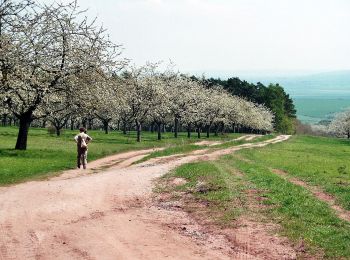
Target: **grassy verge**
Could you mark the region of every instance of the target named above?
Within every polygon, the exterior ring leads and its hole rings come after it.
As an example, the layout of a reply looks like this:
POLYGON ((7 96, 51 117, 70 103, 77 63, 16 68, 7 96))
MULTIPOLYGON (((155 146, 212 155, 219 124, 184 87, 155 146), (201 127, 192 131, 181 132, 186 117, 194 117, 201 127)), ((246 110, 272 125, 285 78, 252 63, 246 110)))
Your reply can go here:
POLYGON ((278 144, 261 149, 247 150, 243 150, 239 153, 251 160, 267 167, 282 169, 291 175, 301 179, 313 185, 321 186, 327 192, 335 196, 338 203, 350 211, 350 141, 342 139, 329 138, 305 136, 293 136, 290 141, 278 144))
MULTIPOLYGON (((192 163, 181 166, 166 176, 165 179, 180 177, 186 179, 187 183, 177 186, 168 185, 168 192, 183 192, 183 194, 189 194, 207 205, 205 216, 211 218, 219 225, 234 224, 237 217, 252 214, 247 204, 247 196, 250 190, 254 190, 260 195, 255 198, 265 206, 257 210, 264 218, 281 226, 280 234, 288 237, 295 245, 303 243, 309 255, 320 255, 324 254, 324 258, 333 259, 350 259, 350 224, 339 219, 326 203, 320 201, 304 188, 293 184, 270 171, 271 167, 279 167, 286 170, 295 168, 304 169, 305 177, 312 164, 317 168, 325 167, 331 152, 338 151, 338 155, 348 148, 344 147, 344 141, 340 140, 308 137, 295 137, 287 142, 268 146, 264 148, 242 150, 232 155, 224 156, 217 161, 192 163), (321 165, 315 165, 322 162, 321 157, 326 161, 321 165), (317 144, 323 149, 318 151, 317 144), (305 149, 309 152, 306 158, 305 149), (242 161, 241 157, 249 159, 242 161), (286 158, 292 156, 291 161, 286 158), (302 165, 306 165, 305 170, 302 165)), ((347 174, 339 173, 335 167, 332 174, 328 175, 323 172, 322 177, 332 181, 335 177, 338 183, 341 176, 341 182, 347 181, 347 174), (335 176, 337 172, 342 175, 335 176)), ((339 158, 335 156, 336 162, 327 166, 328 170, 336 165, 348 163, 342 154, 339 158)), ((313 171, 311 171, 308 179, 313 179, 313 171)))
MULTIPOLYGON (((0 127, 0 185, 5 185, 50 175, 55 172, 75 167, 76 159, 76 146, 73 140, 76 131, 65 130, 60 137, 49 135, 47 129, 30 128, 27 151, 18 151, 13 149, 16 141, 18 129, 14 127, 0 127)), ((136 143, 136 132, 131 132, 125 135, 119 132, 112 132, 106 135, 101 131, 89 131, 89 135, 93 137, 93 142, 89 146, 89 152, 88 157, 89 161, 97 159, 108 155, 127 151, 158 147, 173 147, 187 145, 199 140, 196 138, 187 139, 187 133, 179 133, 179 138, 173 138, 173 133, 164 133, 161 141, 156 140, 156 135, 148 132, 144 132, 142 137, 143 139, 141 143, 136 143)), ((221 139, 225 140, 232 137, 228 135, 218 137, 213 139, 221 139)))
MULTIPOLYGON (((171 193, 174 192, 186 193, 190 193, 194 199, 199 200, 206 205, 206 209, 204 213, 206 217, 210 216, 215 223, 222 226, 230 226, 233 220, 239 217, 245 208, 246 195, 242 192, 245 188, 245 183, 240 175, 231 168, 227 168, 227 166, 218 161, 216 162, 202 162, 185 164, 164 177, 161 186, 165 187, 164 191, 171 193), (185 184, 177 186, 164 186, 164 183, 167 183, 166 179, 171 179, 173 178, 182 178, 187 181, 185 184), (208 216, 206 211, 211 211, 208 216)), ((198 214, 199 210, 195 209, 196 214, 198 214)), ((194 209, 188 208, 186 209, 190 211, 194 209)))
POLYGON ((319 248, 323 250, 325 257, 331 259, 343 257, 350 258, 350 247, 348 242, 350 241, 350 224, 339 219, 326 203, 320 201, 302 187, 295 185, 272 173, 268 168, 255 163, 249 163, 231 159, 230 163, 245 173, 247 180, 251 183, 255 185, 257 189, 264 191, 265 203, 272 206, 265 212, 273 222, 278 223, 282 226, 282 235, 289 237, 293 242, 304 241, 311 253, 315 254, 319 248))

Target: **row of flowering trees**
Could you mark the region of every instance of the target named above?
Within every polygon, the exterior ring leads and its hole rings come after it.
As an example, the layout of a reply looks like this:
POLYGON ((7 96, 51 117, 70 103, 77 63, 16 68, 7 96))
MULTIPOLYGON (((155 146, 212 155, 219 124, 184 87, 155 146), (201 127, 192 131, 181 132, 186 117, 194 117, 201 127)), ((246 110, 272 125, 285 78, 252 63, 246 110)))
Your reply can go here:
POLYGON ((68 124, 74 124, 74 120, 80 122, 85 118, 96 119, 106 132, 118 122, 125 134, 127 129, 134 128, 137 132, 137 141, 141 141, 141 130, 146 126, 154 125, 158 131, 158 139, 161 139, 162 130, 166 126, 172 129, 176 138, 179 128, 186 129, 189 137, 194 129, 199 137, 204 130, 208 138, 211 131, 217 133, 219 129, 230 129, 234 131, 242 128, 246 131, 254 131, 267 132, 272 131, 273 114, 262 105, 258 105, 227 93, 221 86, 208 87, 197 81, 169 70, 162 72, 158 70, 158 64, 148 64, 141 67, 129 67, 119 74, 107 76, 98 73, 86 75, 77 85, 71 94, 49 97, 49 101, 43 105, 41 113, 47 115, 46 119, 56 128, 57 132, 68 124))
POLYGON ((334 118, 326 129, 326 130, 329 134, 334 135, 339 137, 343 137, 346 136, 349 140, 350 138, 350 110, 347 110, 336 114, 334 118))
POLYGON ((108 132, 109 128, 119 122, 124 130, 134 128, 137 132, 137 140, 141 142, 141 129, 147 125, 157 125, 159 140, 164 126, 171 126, 176 138, 179 128, 185 128, 190 136, 192 130, 196 130, 199 138, 202 131, 206 131, 208 137, 211 130, 216 132, 225 128, 267 132, 272 130, 273 114, 264 107, 229 94, 219 86, 209 87, 197 81, 168 69, 160 72, 158 64, 147 64, 141 67, 128 67, 125 59, 120 58, 121 46, 112 43, 103 29, 84 18, 75 1, 67 4, 39 5, 32 1, 0 0, 0 114, 4 123, 10 118, 14 118, 20 127, 15 149, 26 149, 28 132, 31 124, 40 122, 44 127, 48 121, 55 129, 58 135, 63 127, 69 125, 74 129, 78 124, 96 120, 108 132))
MULTIPOLYGON (((141 130, 143 125, 156 124, 158 131, 158 138, 161 139, 161 129, 166 125, 171 125, 176 138, 179 127, 185 128, 190 136, 192 130, 196 130, 199 138, 202 131, 206 131, 208 138, 210 131, 215 130, 217 132, 219 128, 229 128, 234 129, 243 127, 247 130, 263 131, 267 132, 272 130, 273 114, 263 106, 255 104, 238 97, 230 95, 222 87, 218 86, 208 88, 205 85, 186 76, 175 73, 171 70, 167 70, 164 72, 157 71, 157 64, 148 64, 137 68, 133 67, 128 69, 120 76, 111 78, 112 84, 102 84, 101 87, 113 88, 116 98, 112 107, 104 108, 100 111, 101 106, 95 108, 98 114, 104 114, 100 118, 103 122, 112 121, 120 121, 125 126, 134 124, 137 131, 137 140, 141 141, 141 130)), ((110 99, 111 95, 107 95, 104 100, 110 99)), ((91 94, 90 98, 94 99, 97 97, 91 94)), ((94 92, 98 89, 94 88, 90 92, 94 92)), ((104 93, 109 93, 107 89, 104 93)))

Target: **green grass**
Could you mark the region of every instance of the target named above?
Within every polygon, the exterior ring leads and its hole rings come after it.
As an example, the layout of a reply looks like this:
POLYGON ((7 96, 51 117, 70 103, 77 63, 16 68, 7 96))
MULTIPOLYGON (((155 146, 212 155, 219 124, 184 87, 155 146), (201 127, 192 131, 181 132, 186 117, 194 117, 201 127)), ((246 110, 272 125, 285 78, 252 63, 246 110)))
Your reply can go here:
MULTIPOLYGON (((195 198, 210 202, 206 217, 213 217, 216 223, 221 224, 233 223, 237 217, 252 214, 246 202, 247 190, 253 189, 259 192, 259 196, 263 198, 263 204, 267 206, 258 209, 260 215, 272 222, 280 224, 281 228, 280 234, 286 236, 296 245, 302 240, 306 244, 308 255, 322 254, 329 259, 350 259, 350 223, 339 219, 331 208, 325 203, 320 201, 304 188, 293 184, 287 180, 271 172, 271 168, 278 168, 283 169, 293 175, 328 189, 327 190, 338 197, 340 201, 349 202, 348 197, 350 193, 348 189, 349 174, 347 173, 350 148, 348 141, 328 138, 296 136, 289 141, 257 149, 247 149, 239 151, 232 155, 223 156, 218 161, 192 163, 181 166, 166 176, 166 178, 179 177, 185 178, 188 182, 176 189, 191 193, 195 198), (198 183, 204 184, 204 189, 198 189, 198 183), (240 171, 244 175, 239 175, 236 171, 240 171), (242 161, 241 157, 249 159, 242 161), (339 165, 344 167, 339 170, 339 165), (218 214, 222 218, 217 218, 218 214)), ((343 202, 343 206, 349 205, 343 202)))
MULTIPOLYGON (((164 177, 165 178, 179 177, 187 180, 186 184, 170 188, 170 193, 172 188, 176 191, 183 191, 190 192, 196 198, 206 202, 211 213, 219 213, 217 214, 211 214, 211 216, 215 222, 215 223, 226 226, 231 224, 234 219, 238 218, 243 211, 242 205, 245 203, 245 196, 242 192, 245 187, 245 184, 240 176, 234 173, 232 168, 227 168, 227 165, 217 162, 198 162, 183 165, 164 177), (241 205, 238 208, 235 204, 241 205)), ((169 191, 169 187, 165 189, 169 191)))
MULTIPOLYGON (((61 136, 59 137, 49 135, 47 129, 30 128, 27 151, 18 151, 13 149, 15 145, 18 129, 15 127, 0 127, 0 185, 5 185, 47 176, 59 171, 66 169, 74 168, 76 163, 76 147, 73 138, 77 131, 65 130, 61 136)), ((91 161, 107 155, 133 150, 158 147, 169 147, 179 145, 184 145, 199 141, 194 136, 190 139, 187 138, 187 133, 179 133, 179 138, 173 138, 173 133, 164 133, 161 141, 156 140, 156 133, 142 132, 142 143, 136 143, 136 132, 131 132, 125 136, 119 132, 112 132, 106 135, 101 131, 88 131, 94 140, 89 146, 88 160, 91 161)), ((231 138, 229 134, 212 139, 221 139, 231 138)))
POLYGON ((267 167, 282 169, 291 175, 299 178, 311 184, 320 186, 327 192, 335 196, 338 203, 350 211, 350 141, 344 139, 304 136, 293 136, 290 141, 259 149, 249 150, 242 150, 240 153, 249 159, 267 167))
POLYGON ((343 257, 350 258, 350 248, 349 244, 350 238, 350 224, 339 219, 326 203, 320 201, 309 192, 300 186, 295 185, 280 177, 272 173, 268 168, 255 163, 249 163, 231 159, 230 163, 245 173, 247 180, 255 185, 258 190, 264 191, 265 203, 272 206, 269 210, 265 212, 273 222, 279 223, 282 227, 281 234, 286 236, 295 242, 303 240, 309 248, 311 254, 316 253, 319 248, 323 250, 325 257, 331 259, 343 257))

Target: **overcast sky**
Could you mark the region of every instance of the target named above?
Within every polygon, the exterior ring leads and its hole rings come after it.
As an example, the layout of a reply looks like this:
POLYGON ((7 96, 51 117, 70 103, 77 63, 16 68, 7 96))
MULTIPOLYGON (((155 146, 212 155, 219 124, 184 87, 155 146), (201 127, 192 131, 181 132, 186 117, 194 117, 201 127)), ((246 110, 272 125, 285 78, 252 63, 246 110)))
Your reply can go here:
POLYGON ((310 71, 325 71, 350 69, 350 0, 344 0, 80 0, 79 5, 83 8, 89 8, 89 16, 98 16, 98 21, 104 25, 114 42, 124 44, 124 55, 138 65, 150 61, 167 60, 171 59, 181 71, 297 71, 305 70, 310 71))

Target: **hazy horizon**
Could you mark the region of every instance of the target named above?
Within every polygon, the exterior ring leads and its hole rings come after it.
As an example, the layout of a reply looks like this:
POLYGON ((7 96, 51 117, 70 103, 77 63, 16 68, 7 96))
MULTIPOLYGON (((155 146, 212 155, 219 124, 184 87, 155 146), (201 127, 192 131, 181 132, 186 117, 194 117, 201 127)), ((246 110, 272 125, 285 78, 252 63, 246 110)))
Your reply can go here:
POLYGON ((311 76, 325 74, 337 74, 350 73, 350 69, 344 69, 340 70, 207 70, 203 71, 197 70, 188 70, 182 71, 186 74, 192 74, 198 76, 205 75, 203 76, 209 77, 225 79, 232 77, 248 77, 248 78, 261 76, 266 78, 267 77, 273 77, 280 78, 287 77, 285 78, 294 77, 298 77, 311 76))
MULTIPOLYGON (((350 60, 343 57, 350 57, 350 34, 348 33, 350 1, 344 0, 310 0, 306 1, 300 0, 185 0, 99 0, 81 0, 77 3, 84 9, 88 9, 86 16, 91 18, 97 16, 97 24, 102 24, 114 42, 124 46, 123 57, 131 59, 131 63, 138 66, 150 62, 162 61, 166 63, 170 60, 176 65, 175 70, 193 75, 219 78, 238 77, 251 83, 261 82, 266 85, 273 83, 280 83, 293 99, 297 99, 298 116, 306 121, 317 122, 348 106, 350 98, 350 60), (316 104, 320 113, 315 113, 316 104)), ((55 0, 40 0, 48 3, 55 0)), ((64 3, 72 0, 63 0, 64 3)))
MULTIPOLYGON (((204 73, 208 71, 290 71, 323 71, 350 70, 350 60, 343 57, 350 56, 350 36, 348 32, 350 1, 342 0, 329 1, 325 0, 287 0, 283 1, 271 0, 160 0, 102 0, 98 1, 90 0, 79 0, 79 5, 84 9, 89 9, 87 15, 91 17, 98 16, 98 24, 103 24, 114 42, 123 44, 124 48, 123 55, 137 65, 143 64, 147 61, 155 62, 160 60, 165 61, 172 60, 180 71, 199 71, 204 73)), ((45 2, 51 2, 54 0, 41 0, 45 2)))

